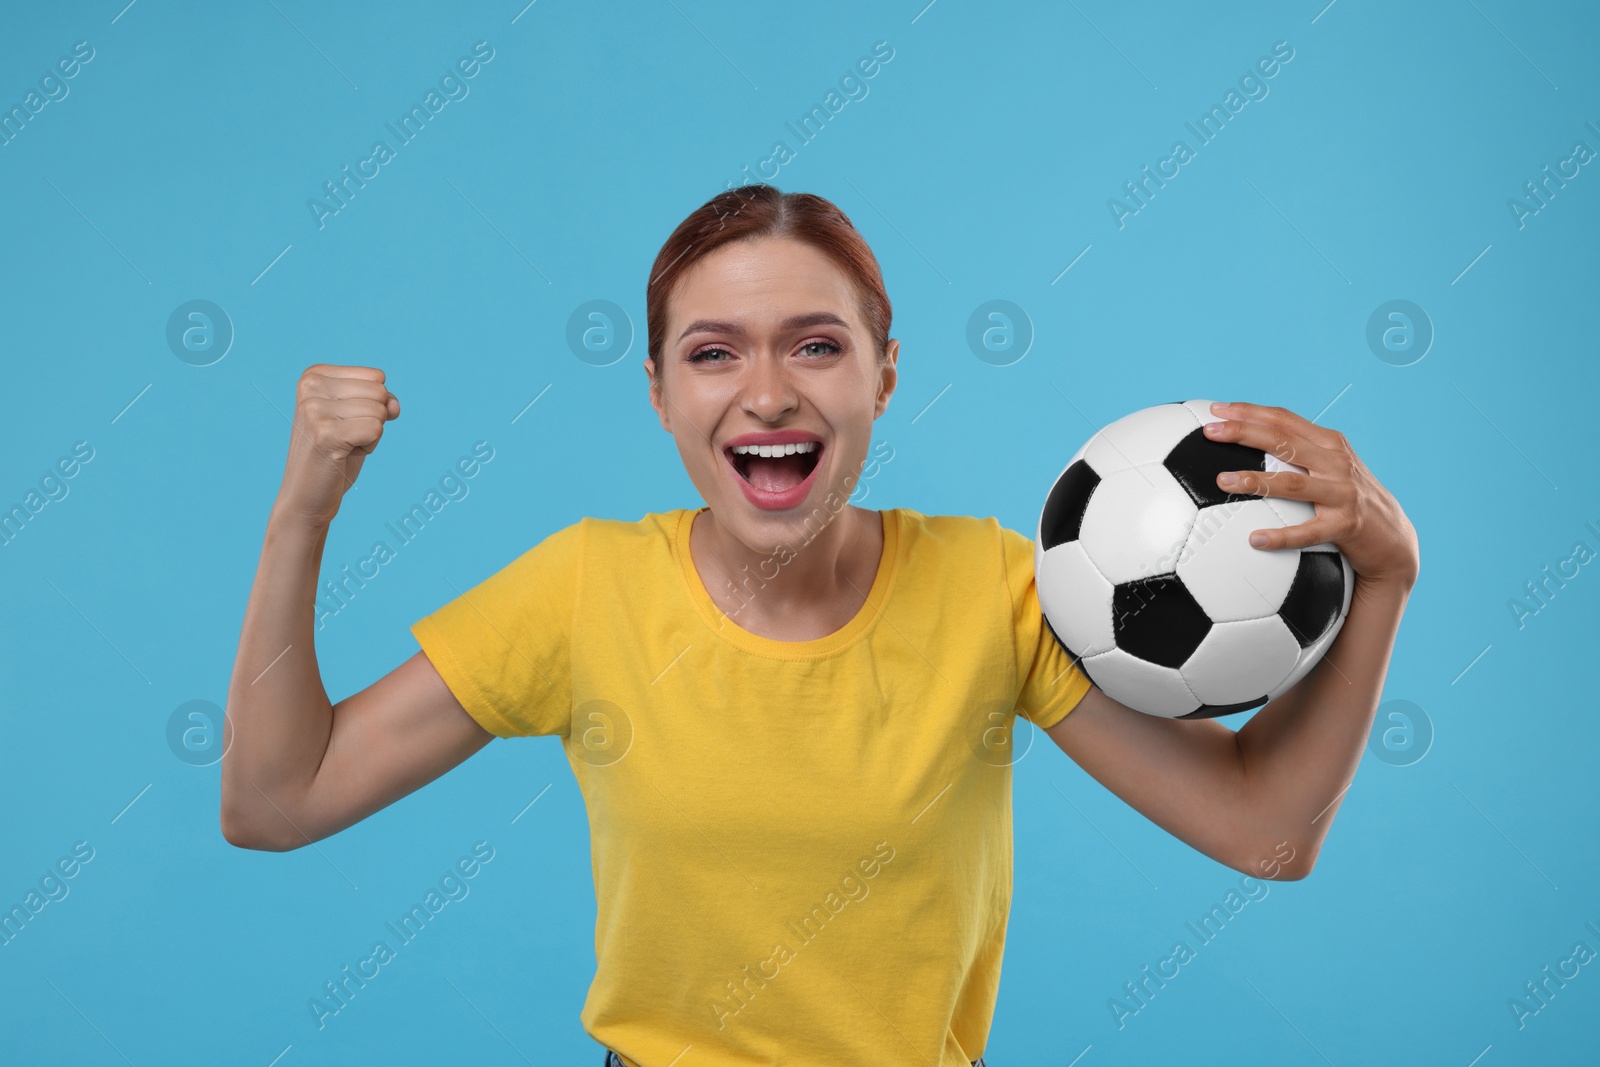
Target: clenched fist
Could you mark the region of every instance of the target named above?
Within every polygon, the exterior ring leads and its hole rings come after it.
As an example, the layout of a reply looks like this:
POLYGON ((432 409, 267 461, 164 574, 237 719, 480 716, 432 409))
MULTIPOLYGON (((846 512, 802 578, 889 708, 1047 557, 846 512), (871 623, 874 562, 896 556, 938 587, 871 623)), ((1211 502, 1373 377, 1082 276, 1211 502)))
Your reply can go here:
POLYGON ((307 367, 299 380, 285 475, 274 509, 287 520, 304 523, 319 529, 327 526, 339 509, 344 494, 354 483, 364 461, 380 441, 386 422, 399 416, 400 402, 386 387, 384 371, 371 367, 318 364, 307 367))

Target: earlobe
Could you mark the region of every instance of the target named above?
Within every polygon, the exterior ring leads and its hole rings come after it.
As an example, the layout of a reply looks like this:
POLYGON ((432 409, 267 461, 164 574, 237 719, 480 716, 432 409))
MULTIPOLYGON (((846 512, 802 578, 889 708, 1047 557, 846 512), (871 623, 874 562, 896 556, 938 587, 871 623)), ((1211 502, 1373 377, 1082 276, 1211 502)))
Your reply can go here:
POLYGON ((657 414, 663 429, 670 434, 671 429, 664 411, 663 395, 654 373, 654 358, 648 357, 644 360, 643 365, 649 383, 648 388, 648 398, 652 407, 657 414))
POLYGON ((885 360, 880 369, 880 386, 877 399, 875 418, 881 416, 887 408, 898 381, 897 363, 899 347, 898 340, 892 339, 887 342, 885 349, 885 360))

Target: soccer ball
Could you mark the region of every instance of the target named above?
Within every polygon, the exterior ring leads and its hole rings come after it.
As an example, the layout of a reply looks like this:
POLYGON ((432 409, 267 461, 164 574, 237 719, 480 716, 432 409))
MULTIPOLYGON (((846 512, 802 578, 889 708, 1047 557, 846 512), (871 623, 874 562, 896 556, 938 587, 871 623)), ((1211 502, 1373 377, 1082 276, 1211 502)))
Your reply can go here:
POLYGON ((1315 507, 1307 501, 1222 491, 1215 480, 1222 470, 1305 471, 1257 448, 1206 439, 1201 427, 1217 420, 1208 401, 1193 400, 1143 408, 1102 428, 1072 456, 1047 495, 1034 543, 1037 594, 1049 630, 1097 686, 1114 699, 1141 712, 1165 718, 1209 718, 1257 708, 1291 688, 1319 661, 1343 625, 1354 589, 1354 571, 1331 542, 1300 549, 1261 550, 1247 543, 1251 530, 1295 525, 1315 517, 1315 507))

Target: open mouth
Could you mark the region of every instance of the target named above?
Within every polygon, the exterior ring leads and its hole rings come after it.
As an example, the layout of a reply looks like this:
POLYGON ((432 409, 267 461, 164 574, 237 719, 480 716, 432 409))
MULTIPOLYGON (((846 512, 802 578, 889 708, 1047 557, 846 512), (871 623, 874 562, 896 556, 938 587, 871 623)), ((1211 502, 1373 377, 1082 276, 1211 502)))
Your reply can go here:
POLYGON ((736 473, 747 483, 763 493, 778 494, 790 492, 806 481, 819 464, 823 446, 818 440, 784 445, 760 446, 741 446, 725 449, 725 455, 736 473))

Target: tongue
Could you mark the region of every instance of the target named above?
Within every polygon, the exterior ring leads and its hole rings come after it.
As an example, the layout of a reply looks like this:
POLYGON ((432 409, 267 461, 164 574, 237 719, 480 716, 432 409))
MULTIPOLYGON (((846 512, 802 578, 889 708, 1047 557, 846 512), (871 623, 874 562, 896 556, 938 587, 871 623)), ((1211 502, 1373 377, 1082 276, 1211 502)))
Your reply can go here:
POLYGON ((747 460, 746 477, 749 482, 763 491, 776 493, 792 489, 805 479, 804 461, 799 453, 780 457, 752 457, 747 460))

